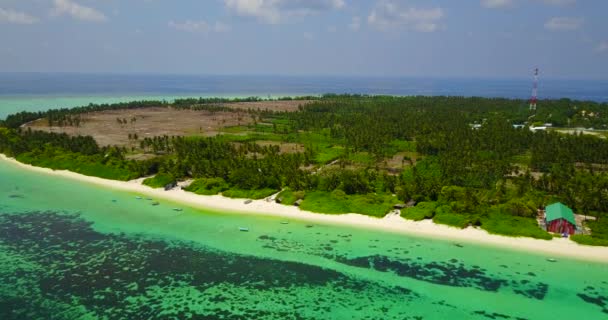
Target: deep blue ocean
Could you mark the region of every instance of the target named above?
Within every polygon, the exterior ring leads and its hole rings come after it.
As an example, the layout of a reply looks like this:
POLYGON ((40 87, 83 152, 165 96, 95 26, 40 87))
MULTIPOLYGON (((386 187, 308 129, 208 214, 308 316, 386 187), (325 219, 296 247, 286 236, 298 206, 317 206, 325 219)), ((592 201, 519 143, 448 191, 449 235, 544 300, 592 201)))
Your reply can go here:
MULTIPOLYGON (((0 73, 0 96, 65 95, 227 95, 251 94, 263 97, 269 95, 344 93, 401 95, 430 95, 529 98, 533 79, 511 79, 451 78, 447 79, 433 78, 362 77, 312 76, 233 76, 155 75, 96 74, 21 73, 0 73)), ((583 80, 541 79, 539 86, 539 98, 569 98, 579 100, 608 101, 608 80, 583 80)))
MULTIPOLYGON (((169 99, 181 97, 217 96, 228 97, 244 97, 248 96, 271 97, 305 95, 318 95, 326 93, 355 93, 360 94, 462 96, 496 97, 528 99, 531 93, 532 78, 510 79, 453 78, 446 79, 430 78, 307 76, 217 76, 207 75, 99 74, 31 73, 0 73, 0 118, 17 111, 26 110, 41 110, 60 107, 71 107, 90 103, 107 103, 138 99, 169 99)), ((552 98, 565 98, 603 102, 608 102, 608 80, 580 80, 546 79, 541 78, 539 85, 539 99, 552 98)))

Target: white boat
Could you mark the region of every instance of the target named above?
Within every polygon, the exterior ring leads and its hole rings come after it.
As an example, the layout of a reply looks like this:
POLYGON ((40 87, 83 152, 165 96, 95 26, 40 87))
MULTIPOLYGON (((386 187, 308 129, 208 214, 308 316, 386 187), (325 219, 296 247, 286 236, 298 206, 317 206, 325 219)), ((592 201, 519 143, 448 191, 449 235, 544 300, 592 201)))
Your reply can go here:
POLYGON ((547 261, 552 262, 557 262, 557 260, 553 258, 548 258, 547 261))
POLYGON ((143 198, 141 196, 137 196, 135 197, 137 200, 141 200, 143 198))
POLYGON ((249 230, 249 228, 243 227, 239 227, 239 231, 246 232, 250 231, 249 230))
POLYGON ((174 211, 180 212, 184 210, 181 208, 173 208, 173 212, 174 211))
POLYGON ((281 221, 281 224, 289 224, 289 222, 287 221, 281 221))

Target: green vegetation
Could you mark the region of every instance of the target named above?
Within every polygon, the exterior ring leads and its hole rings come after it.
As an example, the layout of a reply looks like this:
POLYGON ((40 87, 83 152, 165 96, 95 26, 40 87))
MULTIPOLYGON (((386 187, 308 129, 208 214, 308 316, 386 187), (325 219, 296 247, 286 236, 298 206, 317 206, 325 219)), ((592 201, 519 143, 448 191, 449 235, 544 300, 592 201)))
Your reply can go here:
POLYGON ((581 244, 587 245, 598 246, 608 246, 608 220, 602 219, 598 221, 593 221, 591 220, 586 222, 587 226, 591 229, 592 233, 591 235, 575 235, 571 236, 571 240, 581 244))
POLYGON ((294 191, 288 188, 286 188, 277 195, 277 199, 280 199, 280 203, 287 205, 293 205, 298 200, 303 199, 305 195, 305 191, 294 191))
POLYGON ((189 186, 187 186, 184 190, 195 193, 201 195, 215 195, 225 191, 229 189, 229 186, 224 179, 220 178, 202 178, 194 180, 189 186))
POLYGON ((222 192, 222 195, 227 197, 234 198, 257 199, 262 199, 272 195, 278 191, 278 190, 268 188, 258 189, 240 189, 232 188, 222 192))
POLYGON ((419 221, 426 219, 432 219, 435 214, 435 210, 437 207, 437 202, 422 202, 413 207, 406 208, 401 211, 401 215, 402 217, 410 220, 419 221))
POLYGON ((433 215, 433 222, 450 226, 458 228, 466 228, 471 223, 469 215, 464 214, 460 214, 452 211, 451 207, 444 205, 437 207, 434 217, 433 215))
MULTIPOLYGON (((602 243, 607 237, 603 231, 608 211, 608 140, 588 135, 562 134, 556 131, 532 132, 526 128, 515 128, 512 124, 552 122, 556 127, 569 125, 602 128, 608 126, 608 104, 574 101, 566 99, 540 101, 538 112, 531 115, 523 100, 452 97, 402 97, 346 95, 325 95, 293 112, 229 109, 223 103, 236 101, 217 99, 184 99, 172 103, 153 101, 111 105, 98 105, 36 113, 22 113, 8 117, 0 129, 0 151, 31 164, 74 171, 107 178, 123 180, 156 174, 149 184, 160 185, 169 178, 196 180, 187 190, 201 194, 221 194, 242 198, 262 198, 280 190, 283 203, 290 204, 303 197, 302 209, 335 214, 353 212, 381 217, 391 210, 393 204, 414 199, 419 205, 402 211, 403 218, 417 220, 426 219, 461 228, 471 225, 499 234, 547 239, 548 235, 536 226, 535 217, 538 208, 559 200, 579 213, 598 215, 598 222, 590 225, 594 236, 573 237, 579 241, 602 243), (144 153, 153 160, 139 161, 127 160, 124 147, 99 147, 91 137, 70 137, 64 134, 46 133, 18 129, 23 123, 41 118, 60 125, 79 125, 81 112, 105 110, 143 108, 151 106, 229 112, 247 115, 255 121, 251 124, 225 128, 221 136, 204 138, 159 136, 140 139, 133 153, 144 153), (278 145, 268 145, 268 141, 297 144, 296 152, 283 152, 278 145), (477 129, 470 128, 473 123, 482 125, 477 129)), ((260 101, 254 97, 243 101, 260 101)))
POLYGON ((162 188, 169 184, 176 182, 176 179, 170 175, 161 173, 159 173, 153 177, 145 179, 142 184, 149 186, 153 188, 162 188))
POLYGON ((304 210, 321 213, 334 214, 357 213, 378 217, 383 217, 387 212, 391 210, 394 204, 398 202, 396 198, 389 195, 366 194, 348 195, 343 191, 338 189, 331 192, 323 191, 314 191, 306 194, 300 207, 304 210))
POLYGON ((537 222, 533 219, 521 217, 503 213, 493 213, 482 219, 481 223, 481 227, 490 233, 518 237, 530 237, 538 239, 550 240, 552 237, 549 233, 539 228, 537 222))
POLYGON ((601 238, 590 236, 592 235, 572 235, 570 238, 571 240, 576 242, 580 244, 594 246, 608 246, 608 239, 601 238))

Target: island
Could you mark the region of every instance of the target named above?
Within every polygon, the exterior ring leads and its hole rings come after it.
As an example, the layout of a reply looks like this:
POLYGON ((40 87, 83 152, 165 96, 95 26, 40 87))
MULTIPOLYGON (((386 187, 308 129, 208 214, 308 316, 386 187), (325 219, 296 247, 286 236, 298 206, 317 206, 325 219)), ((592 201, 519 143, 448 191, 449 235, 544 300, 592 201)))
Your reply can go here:
MULTIPOLYGON (((524 100, 474 97, 410 97, 326 94, 322 96, 290 97, 275 99, 248 98, 244 99, 202 98, 92 105, 69 109, 17 113, 0 122, 0 153, 25 165, 72 172, 76 176, 110 186, 172 199, 189 205, 236 211, 249 211, 336 222, 343 220, 353 224, 382 226, 386 230, 404 228, 413 232, 460 237, 491 242, 490 234, 548 240, 559 238, 572 250, 574 243, 596 246, 608 246, 608 119, 608 104, 564 99, 539 101, 537 110, 530 110, 524 100), (572 215, 553 211, 556 204, 572 211, 572 215)), ((543 242, 535 240, 528 246, 543 251, 543 242)))

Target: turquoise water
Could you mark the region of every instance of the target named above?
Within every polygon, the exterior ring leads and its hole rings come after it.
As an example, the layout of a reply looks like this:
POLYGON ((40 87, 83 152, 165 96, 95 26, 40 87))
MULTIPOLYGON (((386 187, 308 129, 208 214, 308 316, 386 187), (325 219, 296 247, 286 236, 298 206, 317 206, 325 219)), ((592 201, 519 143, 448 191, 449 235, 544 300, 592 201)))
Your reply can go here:
POLYGON ((136 195, 24 170, 4 161, 0 164, 0 319, 141 319, 164 318, 235 319, 553 319, 557 318, 608 319, 608 265, 559 258, 559 262, 548 262, 546 256, 453 242, 433 240, 342 226, 315 224, 294 220, 286 222, 278 218, 196 210, 160 200, 160 206, 151 206, 151 200, 137 199, 136 195), (250 232, 240 232, 238 227, 248 227, 250 232))

